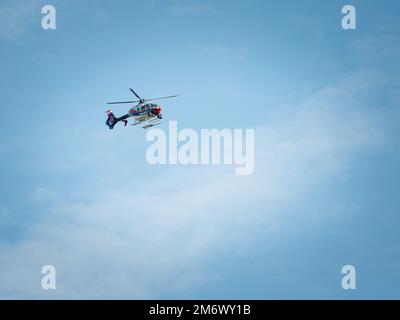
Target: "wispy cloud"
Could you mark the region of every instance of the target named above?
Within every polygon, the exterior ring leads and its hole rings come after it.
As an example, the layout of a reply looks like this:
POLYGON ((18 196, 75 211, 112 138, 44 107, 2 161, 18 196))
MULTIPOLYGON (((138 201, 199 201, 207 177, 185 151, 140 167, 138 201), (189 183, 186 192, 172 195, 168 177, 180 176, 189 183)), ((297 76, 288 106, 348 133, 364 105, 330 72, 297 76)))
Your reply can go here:
POLYGON ((353 45, 355 49, 358 53, 363 55, 363 58, 373 62, 378 63, 382 62, 388 59, 392 61, 399 62, 400 50, 400 32, 381 26, 383 27, 378 28, 377 33, 364 36, 359 38, 354 41, 353 45))
POLYGON ((22 1, 0 1, 0 39, 6 40, 15 38, 21 35, 26 31, 28 26, 32 24, 35 19, 38 21, 38 25, 40 25, 41 17, 41 8, 39 4, 39 1, 35 0, 31 1, 26 0, 22 1))
POLYGON ((273 241, 279 241, 280 233, 278 225, 293 227, 289 219, 280 219, 280 214, 289 208, 292 215, 299 215, 297 195, 313 186, 322 185, 343 173, 354 157, 367 151, 382 147, 385 133, 373 109, 365 107, 371 84, 364 75, 358 75, 333 86, 321 90, 299 105, 280 109, 269 122, 256 129, 256 172, 250 177, 234 177, 232 170, 220 167, 187 168, 167 168, 149 181, 123 182, 104 186, 103 190, 92 196, 92 200, 60 200, 62 191, 40 187, 31 195, 36 202, 49 204, 42 207, 38 220, 17 244, 1 246, 0 267, 1 286, 0 298, 161 298, 167 296, 184 296, 222 275, 219 270, 210 275, 202 272, 206 263, 226 250, 238 256, 255 244, 262 233, 274 230, 276 237, 273 241), (55 293, 44 292, 40 287, 40 267, 45 264, 54 264, 58 272, 58 288, 55 293))
POLYGON ((189 15, 198 14, 211 13, 215 11, 214 7, 209 3, 205 1, 182 0, 181 0, 174 0, 171 5, 170 8, 171 12, 177 15, 189 15))

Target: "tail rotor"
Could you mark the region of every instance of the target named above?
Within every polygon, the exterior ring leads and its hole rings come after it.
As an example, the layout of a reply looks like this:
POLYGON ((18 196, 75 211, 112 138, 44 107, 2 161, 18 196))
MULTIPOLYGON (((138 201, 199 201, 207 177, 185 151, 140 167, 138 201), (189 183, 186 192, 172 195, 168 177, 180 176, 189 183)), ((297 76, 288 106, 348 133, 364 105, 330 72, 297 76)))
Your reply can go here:
POLYGON ((115 124, 119 122, 119 121, 123 121, 124 122, 124 126, 126 126, 128 122, 126 119, 129 117, 129 114, 127 114, 118 118, 115 116, 111 109, 106 110, 107 116, 106 124, 109 128, 110 130, 114 128, 115 124))

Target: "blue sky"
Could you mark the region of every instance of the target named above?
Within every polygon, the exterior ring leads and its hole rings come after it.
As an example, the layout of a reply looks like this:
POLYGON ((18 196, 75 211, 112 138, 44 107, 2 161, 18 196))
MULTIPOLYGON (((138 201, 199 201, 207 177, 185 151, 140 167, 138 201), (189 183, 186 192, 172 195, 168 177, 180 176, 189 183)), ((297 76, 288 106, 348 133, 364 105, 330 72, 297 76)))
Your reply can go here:
MULTIPOLYGON (((399 111, 400 29, 398 18, 400 6, 396 1, 193 1, 50 1, 57 9, 57 30, 45 31, 41 29, 41 9, 48 1, 6 1, 0 0, 0 73, 2 124, 0 128, 0 299, 143 298, 324 299, 399 298, 400 277, 399 216, 400 115, 399 111), (179 94, 179 99, 162 101, 166 129, 168 120, 177 120, 179 128, 255 128, 255 170, 252 176, 238 177, 230 166, 150 166, 146 161, 146 132, 140 128, 118 128, 112 132, 104 125, 107 100, 132 99, 127 87, 132 87, 145 97, 179 94), (341 288, 341 268, 348 263, 357 268, 357 290, 347 292, 341 288), (53 264, 57 271, 57 290, 45 291, 40 287, 42 265, 53 264), (357 31, 341 29, 341 7, 350 3, 357 8, 357 31)), ((126 112, 125 106, 115 106, 116 115, 126 112)))

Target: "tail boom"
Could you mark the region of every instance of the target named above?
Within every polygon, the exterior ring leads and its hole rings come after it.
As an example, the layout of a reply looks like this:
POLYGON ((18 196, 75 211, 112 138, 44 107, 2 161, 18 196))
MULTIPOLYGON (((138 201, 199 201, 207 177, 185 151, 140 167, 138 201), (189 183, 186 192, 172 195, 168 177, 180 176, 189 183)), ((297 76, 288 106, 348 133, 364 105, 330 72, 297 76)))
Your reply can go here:
POLYGON ((124 126, 126 126, 128 122, 129 121, 125 120, 131 116, 128 114, 126 114, 120 117, 116 117, 110 108, 107 112, 108 117, 106 121, 106 125, 108 126, 110 130, 113 129, 116 124, 121 121, 124 122, 124 126))

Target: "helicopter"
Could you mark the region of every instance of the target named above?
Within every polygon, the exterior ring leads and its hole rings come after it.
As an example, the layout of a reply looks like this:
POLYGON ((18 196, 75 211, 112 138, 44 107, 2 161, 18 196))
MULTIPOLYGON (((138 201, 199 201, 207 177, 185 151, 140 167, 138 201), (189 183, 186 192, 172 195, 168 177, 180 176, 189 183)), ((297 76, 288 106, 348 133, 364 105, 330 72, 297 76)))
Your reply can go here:
POLYGON ((134 106, 128 111, 128 113, 120 117, 116 117, 111 109, 108 109, 106 112, 108 117, 106 123, 109 129, 113 129, 115 125, 119 122, 123 122, 125 127, 128 123, 128 118, 133 117, 135 121, 130 125, 144 124, 143 128, 146 129, 161 124, 161 121, 163 118, 161 113, 162 109, 158 104, 150 103, 150 101, 171 98, 178 97, 178 95, 167 96, 163 97, 147 99, 142 98, 131 88, 128 89, 140 100, 130 101, 126 101, 108 102, 107 105, 120 104, 125 104, 138 103, 134 106))

